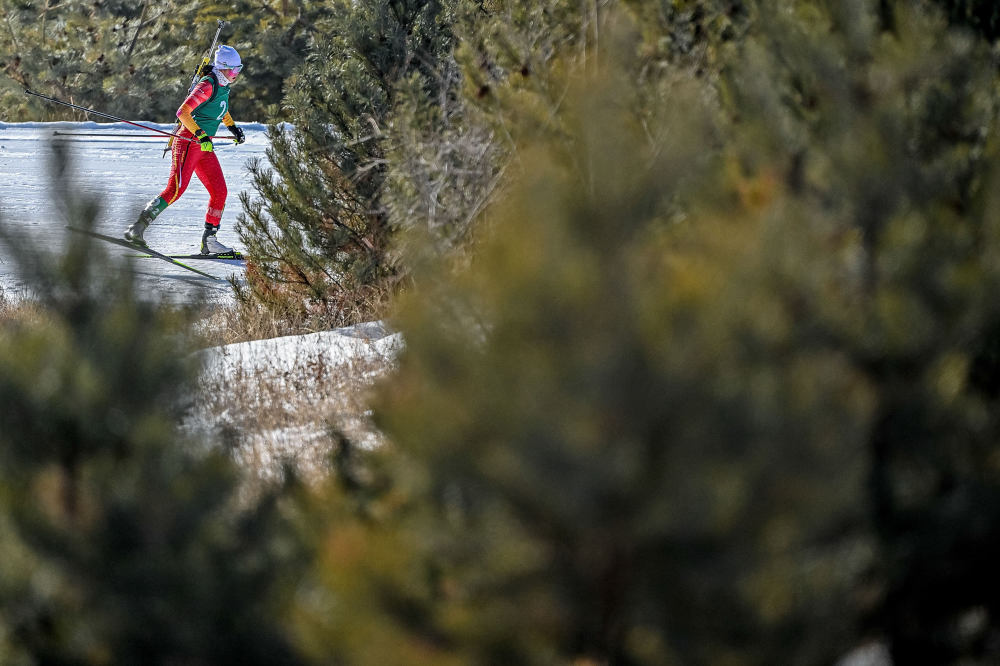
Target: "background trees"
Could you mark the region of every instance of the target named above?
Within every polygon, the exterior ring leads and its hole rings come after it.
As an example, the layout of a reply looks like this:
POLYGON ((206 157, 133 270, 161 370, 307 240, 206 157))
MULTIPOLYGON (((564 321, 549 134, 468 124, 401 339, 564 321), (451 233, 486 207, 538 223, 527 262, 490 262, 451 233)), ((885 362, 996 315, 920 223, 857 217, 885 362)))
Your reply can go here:
POLYGON ((50 120, 64 118, 80 119, 80 114, 28 99, 22 91, 29 88, 117 115, 168 120, 169 99, 183 92, 178 73, 190 65, 193 73, 198 45, 192 44, 190 26, 181 34, 163 20, 165 8, 145 3, 112 3, 66 2, 59 4, 5 1, 3 5, 3 28, 0 44, 5 76, 0 88, 5 120, 50 120))
POLYGON ((24 97, 25 87, 129 119, 171 122, 200 59, 210 46, 218 18, 230 22, 221 35, 221 43, 230 43, 240 50, 246 62, 239 116, 242 121, 274 121, 286 78, 305 56, 316 21, 329 12, 322 2, 247 0, 234 3, 193 2, 182 0, 167 2, 43 2, 4 0, 0 48, 4 76, 0 81, 0 96, 6 121, 80 119, 80 113, 24 97))

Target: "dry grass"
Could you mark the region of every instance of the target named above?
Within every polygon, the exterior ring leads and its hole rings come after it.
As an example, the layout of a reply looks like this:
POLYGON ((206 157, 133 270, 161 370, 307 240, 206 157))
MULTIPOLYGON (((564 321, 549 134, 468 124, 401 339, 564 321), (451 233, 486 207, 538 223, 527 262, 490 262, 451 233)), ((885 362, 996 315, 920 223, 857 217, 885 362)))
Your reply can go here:
MULTIPOLYGON (((305 349, 293 359, 258 352, 252 361, 219 363, 219 350, 206 350, 206 368, 199 383, 198 395, 183 425, 187 431, 198 438, 220 442, 229 449, 236 460, 262 480, 275 479, 287 464, 308 480, 318 480, 328 473, 338 432, 360 446, 373 447, 379 444, 380 436, 369 418, 368 400, 374 382, 394 367, 394 355, 377 352, 375 343, 351 340, 350 344, 366 351, 344 358, 332 359, 305 349)), ((239 346, 232 354, 247 354, 246 346, 239 346)))
MULTIPOLYGON (((199 382, 199 394, 184 426, 202 439, 221 442, 244 467, 260 480, 275 480, 287 464, 308 480, 318 480, 328 475, 335 447, 341 435, 359 446, 377 447, 381 439, 370 418, 368 404, 373 382, 394 368, 395 355, 360 354, 345 362, 333 362, 304 353, 290 362, 287 358, 238 365, 225 373, 206 371, 199 382)), ((389 287, 367 287, 338 302, 310 303, 290 291, 266 302, 253 297, 249 291, 238 292, 233 303, 207 311, 196 324, 194 346, 216 354, 208 348, 323 332, 381 318, 389 302, 389 287)))
POLYGON ((43 323, 47 318, 45 311, 32 299, 17 295, 11 296, 0 286, 0 327, 33 326, 43 323))
MULTIPOLYGON (((324 300, 309 296, 299 287, 288 285, 264 288, 258 279, 248 284, 234 283, 235 298, 232 303, 224 306, 214 305, 204 315, 195 332, 198 337, 197 346, 207 347, 293 335, 299 335, 327 331, 385 318, 397 286, 394 279, 388 279, 383 283, 333 292, 324 300)), ((247 278, 254 272, 248 267, 247 278)))
POLYGON ((198 347, 210 347, 242 342, 313 333, 349 326, 360 322, 376 320, 384 316, 388 301, 388 292, 373 289, 371 299, 354 308, 337 308, 320 304, 305 306, 300 302, 282 304, 278 302, 265 304, 257 300, 237 298, 232 304, 213 307, 205 312, 195 330, 198 347))
MULTIPOLYGON (((209 362, 190 401, 181 427, 193 440, 223 445, 254 477, 264 480, 276 479, 284 465, 291 465, 306 479, 317 480, 327 474, 338 435, 343 435, 357 445, 378 446, 381 437, 371 422, 368 403, 373 383, 394 368, 395 354, 368 353, 378 345, 350 338, 358 353, 341 357, 320 356, 305 349, 294 358, 255 359, 251 362, 230 364, 225 372, 213 372, 209 362)), ((206 357, 222 353, 209 347, 315 332, 310 328, 320 322, 303 319, 277 319, 262 309, 256 310, 236 305, 205 311, 192 330, 179 332, 185 335, 194 333, 193 347, 206 357)), ((11 297, 0 288, 0 331, 44 325, 48 317, 43 307, 29 297, 11 297)))

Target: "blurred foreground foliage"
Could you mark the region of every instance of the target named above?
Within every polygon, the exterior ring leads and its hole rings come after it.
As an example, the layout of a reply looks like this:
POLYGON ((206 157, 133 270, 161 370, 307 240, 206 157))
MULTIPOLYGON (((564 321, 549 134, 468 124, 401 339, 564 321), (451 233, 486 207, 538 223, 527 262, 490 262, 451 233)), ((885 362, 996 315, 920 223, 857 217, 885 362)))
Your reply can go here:
MULTIPOLYGON (((130 270, 123 264, 109 271, 103 248, 74 236, 64 257, 53 258, 35 248, 30 240, 6 228, 1 233, 43 309, 38 317, 4 320, 0 329, 0 587, 0 662, 5 664, 214 663, 297 663, 281 619, 306 551, 283 502, 295 493, 294 483, 247 498, 238 469, 223 449, 185 441, 176 428, 180 412, 191 397, 195 368, 185 343, 186 314, 136 299, 130 270)), ((97 215, 97 203, 66 196, 55 204, 69 223, 89 227, 97 215)), ((67 157, 56 150, 56 183, 70 179, 67 157)))
MULTIPOLYGON (((234 495, 239 477, 224 455, 177 439, 162 378, 184 375, 157 311, 114 306, 133 299, 117 281, 113 298, 87 297, 86 280, 52 282, 51 325, 3 331, 2 549, 15 564, 0 573, 0 648, 23 661, 104 663, 165 654, 176 660, 332 663, 830 664, 862 645, 881 644, 895 663, 990 664, 1000 658, 995 532, 1000 528, 1000 301, 1000 198, 996 56, 987 32, 956 4, 910 0, 754 2, 427 2, 365 3, 320 25, 326 50, 304 64, 285 102, 307 122, 274 141, 278 177, 257 184, 291 212, 282 229, 311 265, 274 245, 274 266, 296 298, 316 308, 337 302, 336 283, 403 291, 395 319, 407 343, 397 372, 378 390, 373 413, 388 442, 371 451, 335 434, 331 480, 317 488, 280 487, 254 500, 234 495)), ((266 200, 242 223, 266 242, 266 200)))
POLYGON ((477 250, 465 261, 429 262, 402 303, 398 321, 407 343, 399 373, 383 387, 376 416, 393 444, 375 456, 373 477, 358 490, 362 533, 331 529, 320 569, 332 597, 308 634, 345 649, 350 663, 405 661, 433 663, 833 663, 857 646, 879 640, 897 663, 990 663, 1000 656, 992 534, 1000 524, 996 363, 1000 240, 996 130, 996 75, 990 47, 924 3, 753 3, 694 60, 669 48, 662 35, 615 9, 589 16, 543 68, 514 72, 471 96, 513 140, 510 186, 488 211, 477 250), (338 598, 364 599, 337 612, 338 598), (368 651, 373 643, 404 652, 368 651))

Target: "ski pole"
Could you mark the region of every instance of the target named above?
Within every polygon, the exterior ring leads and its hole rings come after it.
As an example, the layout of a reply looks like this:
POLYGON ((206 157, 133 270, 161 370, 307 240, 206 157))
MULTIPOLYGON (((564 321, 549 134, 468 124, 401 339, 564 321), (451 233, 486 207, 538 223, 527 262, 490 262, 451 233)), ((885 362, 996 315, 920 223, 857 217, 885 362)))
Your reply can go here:
POLYGON ((147 126, 105 113, 80 106, 35 92, 25 88, 25 93, 51 102, 69 107, 112 120, 125 123, 131 125, 153 132, 189 141, 198 141, 195 139, 181 136, 156 128, 147 126))
MULTIPOLYGON (((104 133, 76 132, 66 132, 54 131, 52 136, 71 137, 110 137, 122 139, 132 139, 143 138, 160 139, 160 135, 144 135, 138 134, 131 136, 126 134, 104 133)), ((208 137, 212 139, 231 139, 234 137, 218 135, 217 136, 208 137)), ((171 137, 192 141, 192 139, 175 134, 170 134, 171 137)))
POLYGON ((93 137, 124 138, 130 139, 145 138, 155 139, 159 140, 160 136, 155 134, 147 135, 139 135, 129 136, 121 134, 107 133, 95 133, 73 132, 64 132, 54 131, 52 135, 60 137, 93 137))

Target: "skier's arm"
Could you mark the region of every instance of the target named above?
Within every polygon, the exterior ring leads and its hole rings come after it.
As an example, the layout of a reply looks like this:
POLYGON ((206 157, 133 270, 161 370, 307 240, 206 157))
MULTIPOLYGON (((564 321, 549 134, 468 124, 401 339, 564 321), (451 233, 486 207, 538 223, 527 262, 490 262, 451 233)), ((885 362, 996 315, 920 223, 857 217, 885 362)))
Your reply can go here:
POLYGON ((212 84, 208 81, 202 81, 195 87, 181 105, 176 113, 177 117, 184 127, 188 129, 192 134, 197 134, 200 128, 191 113, 200 105, 209 99, 212 94, 212 84))

